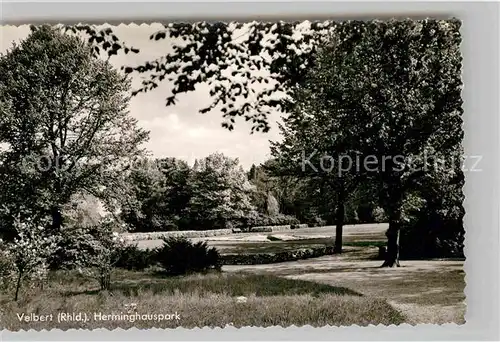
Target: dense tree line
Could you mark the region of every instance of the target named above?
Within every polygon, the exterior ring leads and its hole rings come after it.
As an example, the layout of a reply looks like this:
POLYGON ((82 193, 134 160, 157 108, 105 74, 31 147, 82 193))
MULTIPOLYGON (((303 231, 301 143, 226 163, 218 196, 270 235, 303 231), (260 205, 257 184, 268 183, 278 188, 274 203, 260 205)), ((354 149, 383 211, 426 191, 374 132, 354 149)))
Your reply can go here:
POLYGON ((151 160, 146 160, 128 174, 125 180, 131 187, 130 195, 122 204, 121 218, 135 231, 189 230, 194 229, 212 229, 228 227, 233 222, 240 221, 248 215, 254 208, 250 201, 251 187, 243 170, 236 159, 232 159, 221 154, 216 153, 199 160, 191 168, 186 162, 174 158, 151 160))
MULTIPOLYGON (((300 178, 279 175, 274 168, 276 161, 271 159, 259 165, 253 165, 248 171, 244 171, 237 160, 218 153, 199 159, 191 167, 184 161, 174 158, 150 160, 145 159, 128 174, 124 182, 129 184, 130 190, 121 203, 120 217, 129 227, 130 231, 143 232, 173 230, 200 230, 228 228, 239 228, 246 229, 253 226, 289 224, 301 222, 314 226, 333 225, 335 221, 331 214, 331 204, 326 193, 320 196, 318 192, 326 190, 320 184, 315 185, 300 178)), ((345 224, 382 222, 384 218, 376 215, 376 205, 368 200, 366 194, 355 193, 346 205, 345 224)))

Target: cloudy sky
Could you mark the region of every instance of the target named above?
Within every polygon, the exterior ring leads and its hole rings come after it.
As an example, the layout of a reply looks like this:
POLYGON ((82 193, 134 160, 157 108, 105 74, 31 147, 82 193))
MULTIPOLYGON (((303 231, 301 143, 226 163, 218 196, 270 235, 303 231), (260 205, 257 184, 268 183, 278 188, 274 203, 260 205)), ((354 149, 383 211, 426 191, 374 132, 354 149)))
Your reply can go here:
MULTIPOLYGON (((201 158, 218 151, 232 157, 238 157, 243 167, 249 168, 252 163, 258 164, 269 157, 269 140, 279 140, 279 133, 274 121, 279 119, 277 114, 273 119, 271 132, 250 134, 250 125, 243 120, 236 121, 235 130, 229 131, 221 127, 222 114, 216 111, 212 111, 206 114, 201 114, 197 111, 210 103, 208 87, 200 85, 195 92, 179 95, 179 101, 173 106, 165 107, 165 98, 170 94, 168 81, 164 81, 160 86, 153 91, 139 94, 131 100, 130 107, 131 114, 138 119, 141 126, 150 131, 150 140, 146 146, 156 157, 164 157, 168 156, 181 158, 192 164, 196 158, 201 158)), ((116 35, 130 46, 141 49, 139 54, 120 54, 111 58, 110 62, 118 68, 123 65, 133 65, 156 58, 169 51, 170 43, 167 39, 159 41, 150 41, 149 36, 160 29, 161 25, 139 25, 122 25, 113 28, 116 35)), ((4 53, 11 46, 13 41, 19 41, 27 37, 30 32, 29 25, 21 26, 0 26, 0 52, 4 53)), ((133 80, 133 85, 140 84, 140 79, 137 75, 133 80)))

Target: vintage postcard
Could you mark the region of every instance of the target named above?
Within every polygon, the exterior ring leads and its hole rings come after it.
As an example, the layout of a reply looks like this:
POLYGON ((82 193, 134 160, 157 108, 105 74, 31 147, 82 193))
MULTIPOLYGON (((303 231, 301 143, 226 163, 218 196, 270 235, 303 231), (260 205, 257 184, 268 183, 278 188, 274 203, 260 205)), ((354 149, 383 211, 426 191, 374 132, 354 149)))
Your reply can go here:
POLYGON ((153 328, 334 326, 465 323, 463 198, 464 173, 480 167, 480 157, 464 156, 462 145, 462 69, 460 20, 428 19, 414 20, 227 22, 178 22, 136 25, 35 25, 1 26, 0 92, 0 330, 153 328))

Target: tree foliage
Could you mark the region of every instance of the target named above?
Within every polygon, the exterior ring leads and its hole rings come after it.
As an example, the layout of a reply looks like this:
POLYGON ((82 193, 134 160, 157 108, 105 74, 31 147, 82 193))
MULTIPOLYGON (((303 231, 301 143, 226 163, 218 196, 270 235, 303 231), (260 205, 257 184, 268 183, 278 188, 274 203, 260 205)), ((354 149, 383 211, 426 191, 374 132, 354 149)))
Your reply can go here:
POLYGON ((274 152, 292 172, 301 173, 337 191, 357 178, 376 185, 378 200, 389 218, 387 266, 398 264, 399 231, 403 222, 403 205, 409 193, 421 187, 423 182, 454 176, 457 170, 451 163, 461 154, 460 142, 463 135, 461 128, 461 67, 459 21, 412 21, 381 21, 344 23, 344 27, 350 34, 333 33, 316 56, 316 64, 304 80, 293 89, 294 109, 281 128, 285 139, 274 146, 274 152), (435 157, 440 153, 446 153, 445 168, 437 171, 429 171, 425 153, 435 157), (361 163, 347 165, 347 170, 357 172, 344 172, 342 177, 321 177, 326 173, 344 168, 340 160, 344 155, 352 162, 360 156, 361 163), (333 168, 324 168, 324 153, 338 165, 333 168), (308 160, 308 174, 298 168, 304 164, 303 155, 310 155, 315 152, 308 160), (372 158, 370 168, 366 165, 367 158, 372 158))
MULTIPOLYGON (((135 95, 153 90, 163 81, 172 81, 171 94, 166 94, 166 106, 176 104, 178 94, 194 91, 199 84, 208 84, 213 101, 208 107, 199 109, 202 114, 216 109, 223 113, 223 127, 233 130, 236 117, 241 117, 252 123, 252 131, 262 131, 266 132, 270 129, 269 116, 276 111, 286 111, 289 105, 287 98, 275 94, 286 94, 291 87, 301 82, 314 62, 314 54, 326 33, 335 30, 343 32, 343 25, 332 21, 318 22, 259 22, 255 21, 247 23, 231 22, 227 23, 221 22, 170 23, 165 25, 163 29, 151 35, 149 39, 173 45, 170 53, 134 66, 123 66, 124 72, 143 76, 142 85, 132 93, 135 95)), ((74 32, 83 33, 92 44, 99 49, 111 39, 120 41, 111 29, 100 29, 85 25, 77 25, 66 28, 74 32)), ((117 43, 110 56, 122 50, 127 53, 131 51, 140 52, 117 43)))
POLYGON ((56 28, 42 26, 37 28, 19 45, 14 45, 0 60, 0 142, 9 147, 0 153, 1 202, 11 212, 19 212, 21 204, 35 209, 37 213, 52 214, 54 227, 59 228, 62 223, 61 207, 68 202, 75 193, 86 192, 102 198, 113 193, 110 189, 116 188, 118 176, 126 164, 126 160, 143 152, 140 146, 149 135, 137 126, 137 120, 130 116, 127 109, 130 89, 130 81, 107 62, 94 57, 91 47, 79 38, 66 35, 56 28))
POLYGON ((33 285, 35 281, 43 282, 46 279, 48 271, 48 259, 56 245, 57 241, 57 237, 49 235, 44 226, 39 225, 31 220, 22 221, 17 217, 13 224, 17 234, 13 242, 6 246, 6 250, 2 253, 11 263, 10 272, 3 275, 14 284, 14 300, 17 301, 19 297, 19 291, 24 283, 29 283, 33 285))
POLYGON ((133 168, 126 177, 125 181, 129 187, 129 195, 122 198, 121 212, 120 216, 133 231, 159 231, 183 229, 186 223, 187 207, 191 196, 188 182, 191 171, 186 162, 173 158, 151 160, 144 159, 133 168))
MULTIPOLYGON (((453 164, 453 157, 458 158, 461 152, 460 144, 463 133, 461 129, 461 67, 459 21, 393 21, 389 22, 367 22, 361 29, 361 35, 345 56, 340 57, 346 65, 335 72, 344 80, 345 88, 339 95, 347 98, 354 108, 356 120, 359 124, 357 149, 365 156, 376 156, 377 163, 376 172, 370 172, 365 175, 379 185, 379 200, 389 219, 387 265, 392 266, 398 263, 398 248, 397 243, 402 222, 402 206, 406 195, 418 187, 424 177, 435 177, 443 173, 453 174, 457 171, 453 164), (429 171, 425 154, 445 159, 444 167, 437 172, 429 171), (437 155, 445 152, 444 156, 437 155)), ((335 51, 339 51, 339 46, 334 46, 335 51)), ((337 45, 347 43, 339 41, 337 45)))
POLYGON ((212 227, 225 228, 228 224, 241 223, 249 213, 255 209, 251 203, 250 194, 252 190, 251 185, 248 181, 247 175, 239 164, 238 159, 233 159, 220 153, 214 153, 201 160, 196 161, 189 183, 191 188, 191 197, 189 203, 189 215, 192 225, 198 229, 202 229, 205 227, 212 227))

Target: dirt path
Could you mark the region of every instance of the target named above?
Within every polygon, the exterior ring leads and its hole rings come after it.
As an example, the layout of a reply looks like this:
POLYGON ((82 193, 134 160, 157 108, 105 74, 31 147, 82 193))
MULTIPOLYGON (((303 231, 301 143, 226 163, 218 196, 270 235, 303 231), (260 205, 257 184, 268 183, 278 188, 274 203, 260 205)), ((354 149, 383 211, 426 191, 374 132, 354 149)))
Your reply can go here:
POLYGON ((230 266, 224 266, 223 270, 229 272, 243 271, 245 272, 270 273, 290 278, 308 280, 331 285, 348 287, 366 295, 385 299, 407 316, 409 323, 429 323, 440 324, 452 322, 459 324, 464 322, 465 306, 463 261, 439 260, 433 260, 401 261, 402 267, 398 268, 378 268, 382 262, 368 259, 377 253, 375 248, 346 248, 343 255, 328 256, 300 261, 266 265, 230 266))
MULTIPOLYGON (((381 261, 371 260, 377 253, 377 249, 368 247, 345 247, 343 254, 298 261, 267 265, 224 266, 223 270, 229 272, 245 272, 268 273, 291 278, 309 280, 332 285, 347 287, 369 296, 384 298, 408 318, 409 323, 430 323, 439 324, 451 322, 464 323, 465 306, 463 261, 436 260, 402 261, 402 267, 393 269, 379 268, 381 261)), ((247 233, 222 236, 206 239, 209 245, 214 246, 221 250, 236 248, 243 251, 253 244, 266 247, 277 244, 266 239, 269 234, 247 233)), ((388 224, 367 224, 344 226, 344 242, 357 241, 385 241, 384 233, 388 224)), ((273 235, 296 237, 307 239, 318 239, 326 236, 334 237, 335 227, 318 227, 277 233, 273 235)), ((140 248, 151 248, 161 244, 162 240, 139 241, 140 248)))

